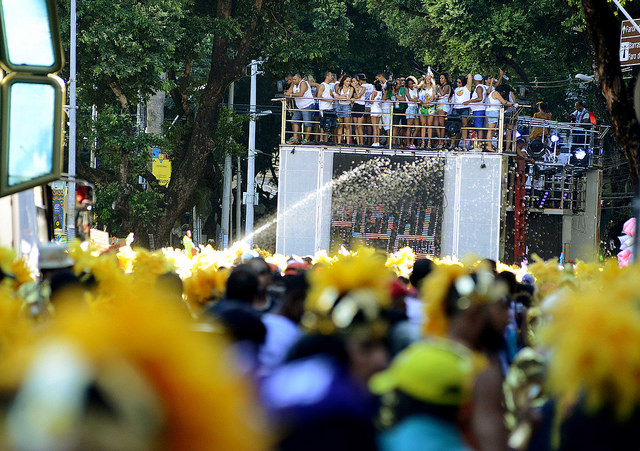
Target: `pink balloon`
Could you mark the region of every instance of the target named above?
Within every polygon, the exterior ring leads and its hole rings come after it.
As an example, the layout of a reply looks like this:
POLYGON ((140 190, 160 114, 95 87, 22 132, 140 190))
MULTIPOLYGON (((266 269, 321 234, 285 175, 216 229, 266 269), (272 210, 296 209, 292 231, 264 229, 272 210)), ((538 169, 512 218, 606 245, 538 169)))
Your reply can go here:
POLYGON ((619 263, 619 267, 625 267, 629 265, 630 263, 631 253, 629 250, 625 249, 617 254, 618 261, 619 263))
POLYGON ((635 236, 636 224, 636 218, 634 217, 626 221, 623 226, 623 233, 630 236, 634 237, 635 236))

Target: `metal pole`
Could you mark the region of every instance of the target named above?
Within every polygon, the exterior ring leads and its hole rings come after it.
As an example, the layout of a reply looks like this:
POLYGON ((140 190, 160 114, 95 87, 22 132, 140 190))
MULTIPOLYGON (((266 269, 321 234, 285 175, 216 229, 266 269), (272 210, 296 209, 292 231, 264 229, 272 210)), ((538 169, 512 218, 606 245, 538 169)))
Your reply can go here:
MULTIPOLYGON (((226 155, 225 157, 222 208, 221 220, 222 238, 221 249, 225 249, 229 246, 230 236, 231 198, 232 161, 231 155, 226 155)), ((228 107, 233 110, 234 98, 234 83, 232 82, 229 88, 228 107)))
POLYGON ((253 243, 252 237, 254 217, 255 180, 255 138, 256 116, 256 92, 257 70, 257 61, 252 59, 251 67, 250 111, 249 136, 248 154, 247 175, 246 210, 245 229, 245 237, 248 245, 251 247, 253 243))
POLYGON ((237 172, 236 195, 236 241, 239 241, 242 235, 242 184, 242 173, 241 158, 237 156, 237 172))
POLYGON ((76 0, 70 0, 70 18, 71 22, 70 27, 70 93, 69 116, 69 152, 68 173, 70 177, 67 199, 68 203, 67 210, 67 240, 68 242, 74 239, 76 235, 75 216, 76 188, 75 180, 76 172, 76 0))

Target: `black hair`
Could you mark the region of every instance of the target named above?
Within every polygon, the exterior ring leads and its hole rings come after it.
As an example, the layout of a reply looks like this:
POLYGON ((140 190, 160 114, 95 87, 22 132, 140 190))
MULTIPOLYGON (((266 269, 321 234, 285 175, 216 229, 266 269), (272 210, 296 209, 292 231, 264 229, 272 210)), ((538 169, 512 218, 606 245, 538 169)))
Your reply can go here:
POLYGON ((457 76, 459 77, 456 77, 456 81, 460 80, 463 87, 464 86, 465 86, 467 82, 465 77, 461 76, 457 76))
POLYGON ((375 91, 382 91, 382 83, 380 81, 376 80, 373 85, 375 91))
POLYGON ((578 100, 577 102, 576 100, 576 106, 580 106, 584 107, 584 105, 582 101, 578 100))
POLYGON ((287 354, 286 361, 289 362, 316 355, 324 355, 329 357, 339 364, 344 367, 348 367, 349 363, 349 356, 344 341, 339 337, 332 335, 313 334, 304 336, 294 344, 287 354))
POLYGON ((541 102, 539 105, 540 110, 543 112, 547 113, 549 108, 548 103, 544 102, 541 102))
POLYGON ((509 289, 509 293, 512 295, 516 293, 518 283, 517 282, 515 274, 510 271, 505 270, 496 275, 495 281, 504 281, 507 285, 509 289))
POLYGON ((257 273, 247 265, 243 264, 233 269, 227 280, 226 287, 226 299, 250 303, 254 302, 258 294, 258 287, 259 283, 257 273))
POLYGON ((420 258, 415 261, 412 272, 409 278, 409 280, 413 287, 418 288, 422 280, 430 274, 433 268, 433 264, 432 260, 425 258, 420 258))
POLYGON ((441 73, 440 76, 444 76, 445 78, 445 85, 451 84, 450 83, 450 75, 447 73, 441 73))

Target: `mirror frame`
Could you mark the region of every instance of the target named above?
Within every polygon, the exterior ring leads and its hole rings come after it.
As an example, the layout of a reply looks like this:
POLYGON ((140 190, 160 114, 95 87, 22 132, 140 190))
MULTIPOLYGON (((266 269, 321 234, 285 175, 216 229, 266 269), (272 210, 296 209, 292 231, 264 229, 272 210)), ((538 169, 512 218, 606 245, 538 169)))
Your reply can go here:
POLYGON ((28 65, 18 65, 12 64, 8 57, 8 51, 6 31, 4 25, 5 21, 3 9, 0 4, 0 65, 6 72, 19 72, 37 74, 42 74, 59 73, 62 69, 64 65, 64 56, 59 32, 60 28, 56 4, 55 0, 43 0, 46 4, 48 20, 51 32, 51 37, 53 49, 54 63, 50 66, 28 65))
POLYGON ((55 75, 48 75, 47 77, 13 73, 3 79, 0 84, 1 90, 0 131, 0 197, 27 189, 59 179, 62 173, 63 157, 63 131, 64 122, 63 103, 65 96, 65 88, 64 81, 55 75), (17 83, 47 84, 54 87, 55 93, 54 105, 53 142, 53 165, 50 173, 24 181, 15 185, 9 185, 9 151, 10 103, 11 99, 10 95, 11 87, 17 83))

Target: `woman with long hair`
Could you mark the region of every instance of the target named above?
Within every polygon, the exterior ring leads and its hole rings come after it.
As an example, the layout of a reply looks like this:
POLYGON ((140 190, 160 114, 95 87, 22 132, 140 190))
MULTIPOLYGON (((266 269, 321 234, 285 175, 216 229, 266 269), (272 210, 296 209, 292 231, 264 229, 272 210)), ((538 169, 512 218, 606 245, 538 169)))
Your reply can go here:
POLYGON ((348 145, 352 145, 351 126, 351 101, 354 89, 351 85, 352 78, 348 75, 344 75, 334 87, 333 96, 337 101, 335 108, 338 119, 337 136, 337 144, 341 144, 343 141, 343 132, 346 136, 346 142, 348 145))
POLYGON ((406 84, 405 93, 407 105, 406 113, 407 123, 406 138, 407 136, 406 142, 409 148, 415 148, 413 131, 415 130, 415 134, 418 135, 418 130, 413 128, 417 125, 419 125, 418 117, 418 104, 419 100, 418 95, 417 82, 416 77, 410 76, 406 78, 406 84))
POLYGON ((436 131, 438 142, 435 148, 445 148, 445 123, 447 115, 451 112, 450 97, 451 93, 450 78, 448 73, 442 73, 439 77, 439 83, 437 91, 436 116, 435 115, 436 131))
POLYGON ((487 115, 488 129, 487 141, 491 147, 491 150, 495 151, 496 149, 492 142, 493 135, 498 124, 500 108, 503 105, 508 107, 516 104, 508 100, 508 89, 503 85, 499 85, 488 97, 488 101, 485 114, 487 115))
POLYGON ((437 96, 437 86, 434 84, 432 75, 430 73, 425 76, 424 83, 419 93, 420 109, 420 114, 419 118, 421 127, 421 148, 431 148, 432 144, 433 126, 436 115, 436 106, 433 104, 437 96))
POLYGON ((373 130, 373 140, 372 147, 380 147, 380 125, 383 113, 382 106, 383 89, 382 84, 378 79, 373 83, 374 90, 371 96, 371 122, 373 130))
POLYGON ((364 118, 366 109, 365 102, 365 97, 366 89, 357 77, 353 77, 351 83, 353 90, 351 120, 355 126, 356 144, 360 146, 364 146, 364 118))

